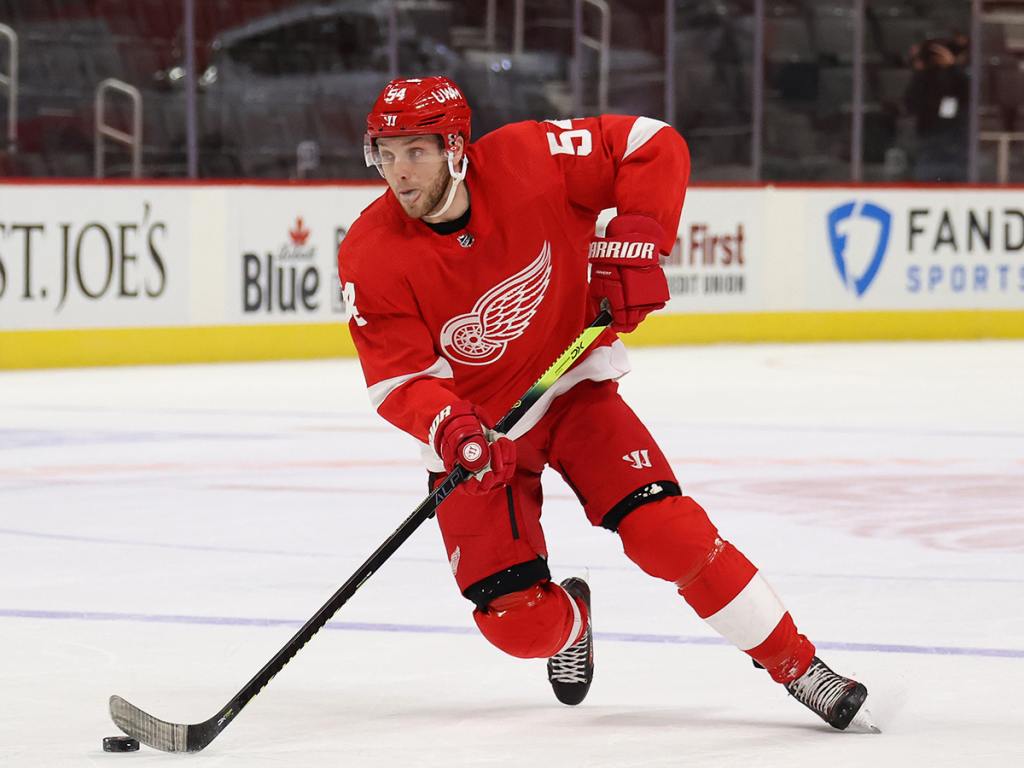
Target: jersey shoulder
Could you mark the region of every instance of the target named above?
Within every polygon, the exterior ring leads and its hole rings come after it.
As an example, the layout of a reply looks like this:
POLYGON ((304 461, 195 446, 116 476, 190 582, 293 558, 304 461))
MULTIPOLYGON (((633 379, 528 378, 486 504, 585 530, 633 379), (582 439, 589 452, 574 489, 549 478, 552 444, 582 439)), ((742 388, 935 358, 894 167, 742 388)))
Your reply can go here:
POLYGON ((367 207, 350 227, 338 249, 338 271, 341 282, 357 293, 360 310, 364 313, 407 313, 416 309, 408 277, 416 262, 416 254, 420 252, 415 237, 410 234, 408 224, 389 201, 387 192, 367 207))
POLYGON ((550 150, 546 136, 551 126, 545 122, 524 121, 505 125, 485 135, 470 146, 470 164, 490 179, 503 179, 505 183, 518 180, 527 185, 527 190, 533 188, 537 189, 560 183, 561 175, 550 150))
POLYGON ((535 155, 549 156, 544 137, 547 123, 530 120, 507 124, 483 136, 472 145, 477 154, 481 155, 482 159, 501 158, 520 163, 526 160, 533 160, 535 155))
POLYGON ((391 249, 402 228, 402 223, 395 215, 387 200, 387 190, 364 209, 349 228, 339 247, 338 258, 339 272, 351 280, 358 276, 366 278, 381 270, 386 265, 392 263, 390 259, 380 259, 378 255, 391 249))

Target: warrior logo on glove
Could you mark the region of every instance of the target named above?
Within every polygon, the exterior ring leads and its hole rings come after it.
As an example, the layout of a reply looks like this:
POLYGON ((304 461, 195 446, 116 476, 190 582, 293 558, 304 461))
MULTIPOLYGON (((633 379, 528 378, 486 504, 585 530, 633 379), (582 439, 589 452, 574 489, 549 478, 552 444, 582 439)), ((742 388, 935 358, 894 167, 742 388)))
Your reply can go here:
POLYGON ((644 259, 653 261, 657 259, 656 244, 649 242, 625 242, 601 240, 591 243, 589 250, 589 256, 590 260, 599 259, 644 259))
POLYGON ((629 333, 652 311, 663 308, 669 299, 667 280, 658 259, 666 234, 658 222, 648 216, 630 214, 617 216, 608 223, 605 238, 595 238, 590 246, 588 256, 591 266, 590 294, 597 300, 607 298, 611 304, 615 320, 612 327, 618 332, 629 333))

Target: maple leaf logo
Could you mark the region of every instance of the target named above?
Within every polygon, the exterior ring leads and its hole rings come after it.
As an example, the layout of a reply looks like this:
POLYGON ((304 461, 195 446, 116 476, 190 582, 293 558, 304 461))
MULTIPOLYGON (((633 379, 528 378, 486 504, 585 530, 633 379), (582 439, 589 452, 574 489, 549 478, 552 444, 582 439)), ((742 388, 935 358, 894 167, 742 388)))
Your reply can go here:
POLYGON ((295 227, 289 230, 289 234, 294 245, 299 246, 305 245, 306 242, 310 234, 310 230, 304 226, 303 218, 299 216, 296 221, 295 227))

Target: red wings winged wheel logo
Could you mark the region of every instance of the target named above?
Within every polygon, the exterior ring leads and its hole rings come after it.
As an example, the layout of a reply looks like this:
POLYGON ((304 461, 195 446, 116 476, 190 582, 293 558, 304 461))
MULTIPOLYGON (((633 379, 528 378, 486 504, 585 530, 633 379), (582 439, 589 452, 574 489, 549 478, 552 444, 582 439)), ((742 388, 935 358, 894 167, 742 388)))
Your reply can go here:
POLYGON ((469 365, 487 365, 500 358, 504 353, 509 343, 522 335, 542 302, 549 284, 551 272, 551 244, 545 241, 537 258, 522 270, 490 289, 477 300, 470 312, 456 316, 446 322, 441 331, 440 342, 445 355, 454 361, 469 365))

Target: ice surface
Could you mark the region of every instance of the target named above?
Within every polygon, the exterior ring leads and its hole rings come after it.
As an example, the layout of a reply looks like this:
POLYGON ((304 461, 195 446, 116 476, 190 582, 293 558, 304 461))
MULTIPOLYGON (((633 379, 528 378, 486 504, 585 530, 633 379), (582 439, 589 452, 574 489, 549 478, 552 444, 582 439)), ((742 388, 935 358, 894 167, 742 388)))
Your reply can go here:
POLYGON ((712 633, 666 585, 647 578, 625 559, 614 535, 588 526, 571 493, 554 474, 546 478, 545 525, 556 579, 589 571, 594 597, 597 674, 589 699, 577 709, 556 704, 545 679, 544 662, 507 659, 477 635, 467 604, 454 588, 435 525, 428 522, 203 754, 188 759, 144 749, 131 757, 102 753, 101 738, 118 732, 107 716, 107 698, 115 692, 162 719, 193 723, 211 716, 267 661, 426 494, 415 446, 372 414, 355 361, 0 373, 0 766, 152 765, 197 758, 206 766, 615 766, 960 766, 1024 764, 1024 343, 960 343, 705 347, 637 351, 622 390, 670 456, 684 487, 702 502, 725 535, 758 564, 832 668, 864 679, 882 736, 833 733, 712 633))

